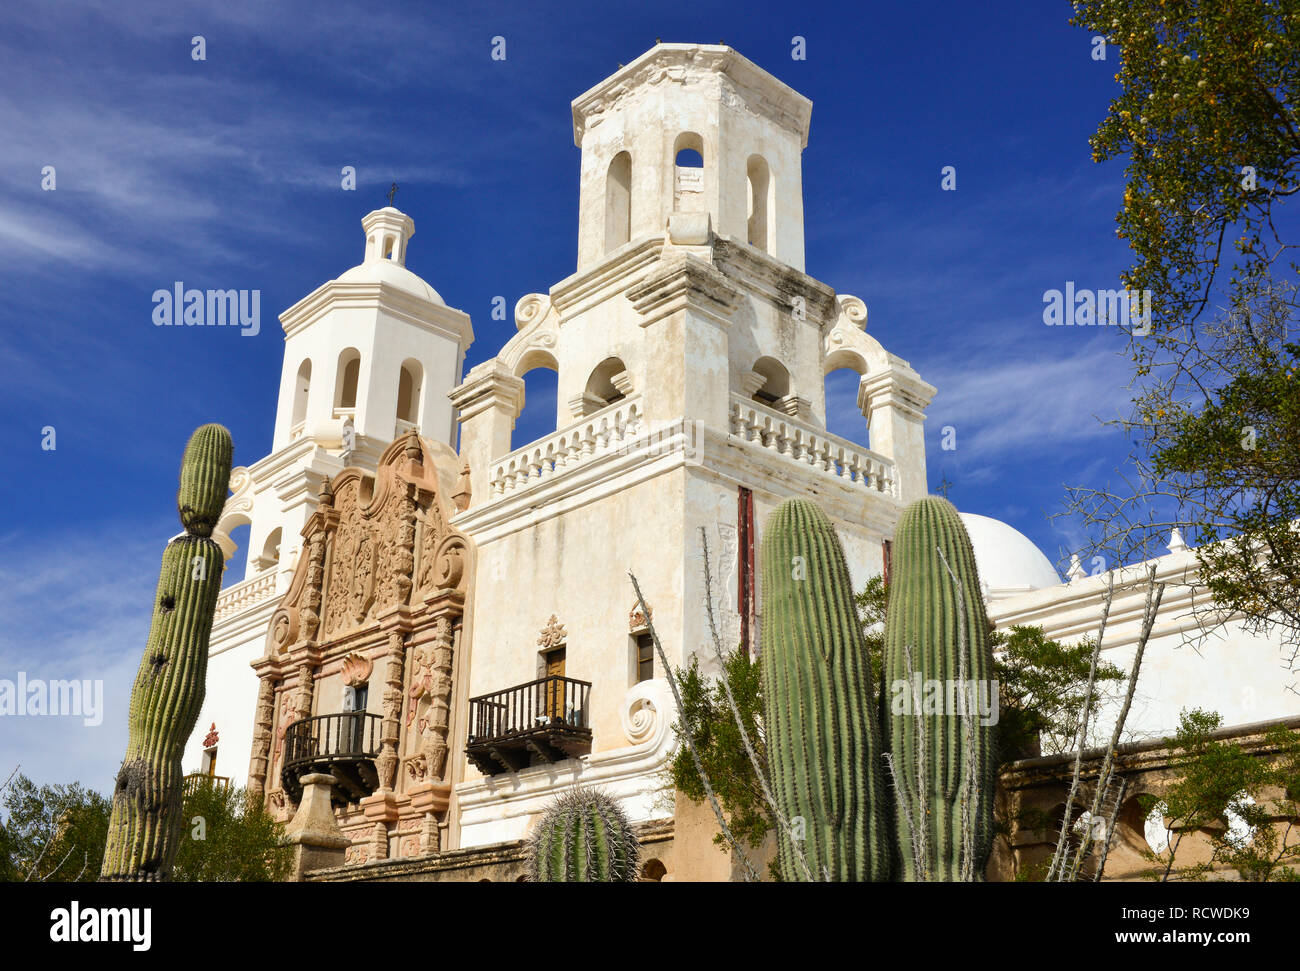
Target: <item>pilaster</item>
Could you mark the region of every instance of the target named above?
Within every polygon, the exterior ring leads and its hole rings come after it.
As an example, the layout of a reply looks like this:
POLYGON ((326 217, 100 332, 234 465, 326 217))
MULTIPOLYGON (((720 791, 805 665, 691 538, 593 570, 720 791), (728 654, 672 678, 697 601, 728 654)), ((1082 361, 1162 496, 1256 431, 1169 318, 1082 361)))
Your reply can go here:
POLYGON ((514 424, 524 405, 524 381, 514 375, 494 358, 473 368, 465 381, 449 393, 453 406, 458 409, 461 429, 460 456, 469 465, 470 505, 481 502, 490 495, 491 462, 509 452, 514 424))

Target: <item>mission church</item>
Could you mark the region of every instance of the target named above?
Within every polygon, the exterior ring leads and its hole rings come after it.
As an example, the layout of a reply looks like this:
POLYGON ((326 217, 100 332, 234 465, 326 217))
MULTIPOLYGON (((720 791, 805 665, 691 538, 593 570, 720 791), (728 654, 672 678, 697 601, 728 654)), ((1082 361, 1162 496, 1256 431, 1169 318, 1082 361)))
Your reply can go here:
MULTIPOLYGON (((561 789, 596 785, 615 797, 639 829, 649 879, 733 879, 733 862, 713 845, 709 811, 674 796, 663 775, 675 749, 673 700, 646 628, 651 618, 671 664, 714 670, 701 552, 708 543, 714 604, 724 643, 758 651, 759 595, 754 553, 765 518, 786 497, 813 496, 840 531, 856 590, 889 568, 890 538, 904 505, 928 493, 924 425, 936 389, 868 333, 866 303, 805 274, 801 163, 812 102, 726 46, 661 43, 572 101, 573 133, 581 158, 576 272, 515 305, 516 334, 491 358, 463 374, 472 320, 406 267, 415 221, 390 205, 363 217, 364 259, 283 312, 284 359, 270 455, 236 471, 216 538, 233 558, 232 531, 248 526, 245 578, 222 591, 211 642, 204 710, 185 754, 185 768, 248 786, 288 827, 300 849, 297 876, 309 879, 516 879, 523 871, 521 839, 561 789), (511 440, 524 403, 524 374, 538 367, 557 372, 555 431, 529 443, 511 440), (859 374, 860 442, 827 432, 825 376, 846 367, 859 374), (649 609, 640 609, 628 573, 635 571, 649 609)), ((1156 570, 1170 585, 1149 647, 1130 727, 1138 740, 1171 733, 1184 706, 1215 708, 1231 726, 1287 719, 1298 711, 1278 668, 1277 648, 1237 631, 1188 651, 1196 556, 1175 537, 1156 570)), ((993 622, 1036 625, 1065 642, 1095 632, 1106 583, 1074 566, 1065 583, 1031 541, 1003 522, 965 513, 993 622)), ((1140 627, 1143 590, 1118 582, 1104 656, 1126 668, 1140 627)))

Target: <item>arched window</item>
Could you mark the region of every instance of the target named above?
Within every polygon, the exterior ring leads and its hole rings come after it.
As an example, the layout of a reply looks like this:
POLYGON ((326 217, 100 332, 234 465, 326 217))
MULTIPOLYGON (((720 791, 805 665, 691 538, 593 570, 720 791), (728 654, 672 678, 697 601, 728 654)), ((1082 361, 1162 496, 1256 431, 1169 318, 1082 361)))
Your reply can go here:
POLYGON ((418 362, 409 359, 402 364, 399 375, 397 414, 397 420, 415 425, 419 423, 419 413, 422 394, 422 368, 418 362))
POLYGON ((593 370, 586 385, 580 408, 574 409, 576 416, 591 414, 615 402, 623 399, 631 390, 631 380, 623 361, 615 356, 606 359, 593 370))
POLYGON ((747 163, 748 199, 748 243, 770 254, 773 247, 772 191, 770 170, 766 162, 761 156, 751 155, 747 163))
POLYGON ((340 354, 335 390, 335 409, 356 409, 360 368, 360 352, 349 347, 340 354))
POLYGON ((869 445, 868 426, 859 394, 862 379, 868 370, 868 365, 861 355, 852 350, 840 349, 827 356, 823 363, 825 376, 823 381, 825 427, 830 433, 862 445, 869 445))
POLYGON ((269 569, 277 565, 280 560, 280 550, 282 539, 282 529, 278 526, 268 536, 263 545, 262 551, 256 565, 259 570, 269 569))
POLYGON ((667 868, 660 860, 652 858, 645 863, 642 869, 641 878, 642 882, 661 882, 667 874, 667 868))
POLYGON ((525 355, 515 369, 516 376, 523 378, 525 384, 523 408, 516 420, 512 435, 512 448, 530 442, 549 434, 557 429, 558 363, 550 351, 536 350, 525 355))
POLYGON ((753 395, 753 400, 772 407, 777 407, 779 402, 790 394, 790 381, 788 371, 780 362, 770 357, 760 357, 753 367, 754 374, 762 379, 753 395))
POLYGON ((607 174, 606 193, 605 253, 611 252, 629 241, 631 225, 631 156, 625 151, 617 154, 611 163, 607 174))
POLYGON ((704 208, 704 147, 702 137, 693 132, 684 132, 677 137, 674 147, 674 210, 691 212, 700 211, 704 208))
POLYGON ((310 358, 302 362, 295 378, 291 411, 291 432, 305 422, 306 417, 312 367, 310 358))
POLYGON ((250 540, 251 528, 251 521, 244 513, 222 518, 216 530, 229 538, 223 543, 223 547, 228 547, 230 554, 226 561, 222 579, 223 587, 228 587, 241 581, 256 570, 249 570, 249 561, 253 559, 251 550, 246 556, 236 559, 233 554, 241 548, 246 548, 250 540))

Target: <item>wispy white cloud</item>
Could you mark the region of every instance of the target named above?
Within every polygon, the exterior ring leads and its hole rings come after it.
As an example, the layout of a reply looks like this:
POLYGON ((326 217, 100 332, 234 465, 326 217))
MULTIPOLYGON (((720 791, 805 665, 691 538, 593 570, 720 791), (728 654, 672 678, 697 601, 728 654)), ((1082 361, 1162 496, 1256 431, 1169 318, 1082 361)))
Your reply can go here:
POLYGON ((1058 333, 1064 345, 1058 355, 1011 358, 992 353, 970 357, 963 361, 941 360, 928 367, 925 378, 940 389, 928 411, 928 430, 932 436, 945 424, 956 429, 958 450, 980 463, 993 462, 1013 452, 1025 458, 1116 436, 1116 431, 1102 422, 1119 417, 1132 396, 1127 387, 1131 367, 1111 343, 1063 329, 1058 333))
POLYGON ((64 530, 35 538, 11 533, 0 539, 0 679, 15 681, 21 671, 30 679, 67 679, 103 681, 103 713, 99 725, 87 725, 82 717, 12 715, 0 716, 0 769, 4 774, 21 762, 23 773, 39 782, 79 782, 107 793, 125 750, 129 694, 147 637, 160 557, 167 538, 143 537, 139 527, 121 523, 98 525, 93 536, 64 530))

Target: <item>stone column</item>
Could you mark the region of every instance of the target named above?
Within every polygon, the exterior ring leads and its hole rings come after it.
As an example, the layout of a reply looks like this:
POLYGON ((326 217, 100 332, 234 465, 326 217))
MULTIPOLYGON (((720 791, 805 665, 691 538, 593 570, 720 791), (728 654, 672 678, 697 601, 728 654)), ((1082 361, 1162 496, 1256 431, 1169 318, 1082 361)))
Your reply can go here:
POLYGON ((256 719, 250 763, 248 791, 251 798, 261 801, 265 793, 265 782, 268 769, 274 724, 275 677, 273 671, 261 674, 256 710, 256 719))
POLYGON ((331 803, 331 793, 334 780, 330 774, 312 773, 302 777, 303 793, 297 811, 285 829, 281 842, 294 847, 292 880, 299 881, 310 870, 343 865, 350 841, 338 827, 331 803))
POLYGON ((383 716, 381 720, 381 749, 377 759, 379 786, 382 791, 392 792, 395 788, 398 759, 397 748, 400 741, 400 718, 405 655, 405 635, 401 629, 393 629, 388 632, 388 646, 385 680, 386 686, 383 695, 383 716))
POLYGON ((515 421, 524 406, 524 381, 511 373, 494 358, 473 368, 464 382, 449 394, 453 404, 458 409, 461 429, 460 457, 468 463, 470 484, 469 499, 471 506, 481 504, 491 497, 491 463, 510 452, 511 436, 515 421))
POLYGON ((641 317, 640 325, 649 331, 646 346, 653 355, 643 366, 647 379, 642 397, 646 417, 652 422, 667 422, 679 419, 699 420, 725 432, 729 426, 730 393, 729 334, 730 318, 742 299, 742 292, 717 269, 692 254, 668 260, 626 294, 641 317))
POLYGON ((914 369, 890 354, 890 366, 886 369, 865 375, 860 381, 857 404, 869 423, 870 449, 894 461, 899 500, 906 504, 928 494, 924 432, 925 410, 936 392, 934 387, 921 379, 914 369))

